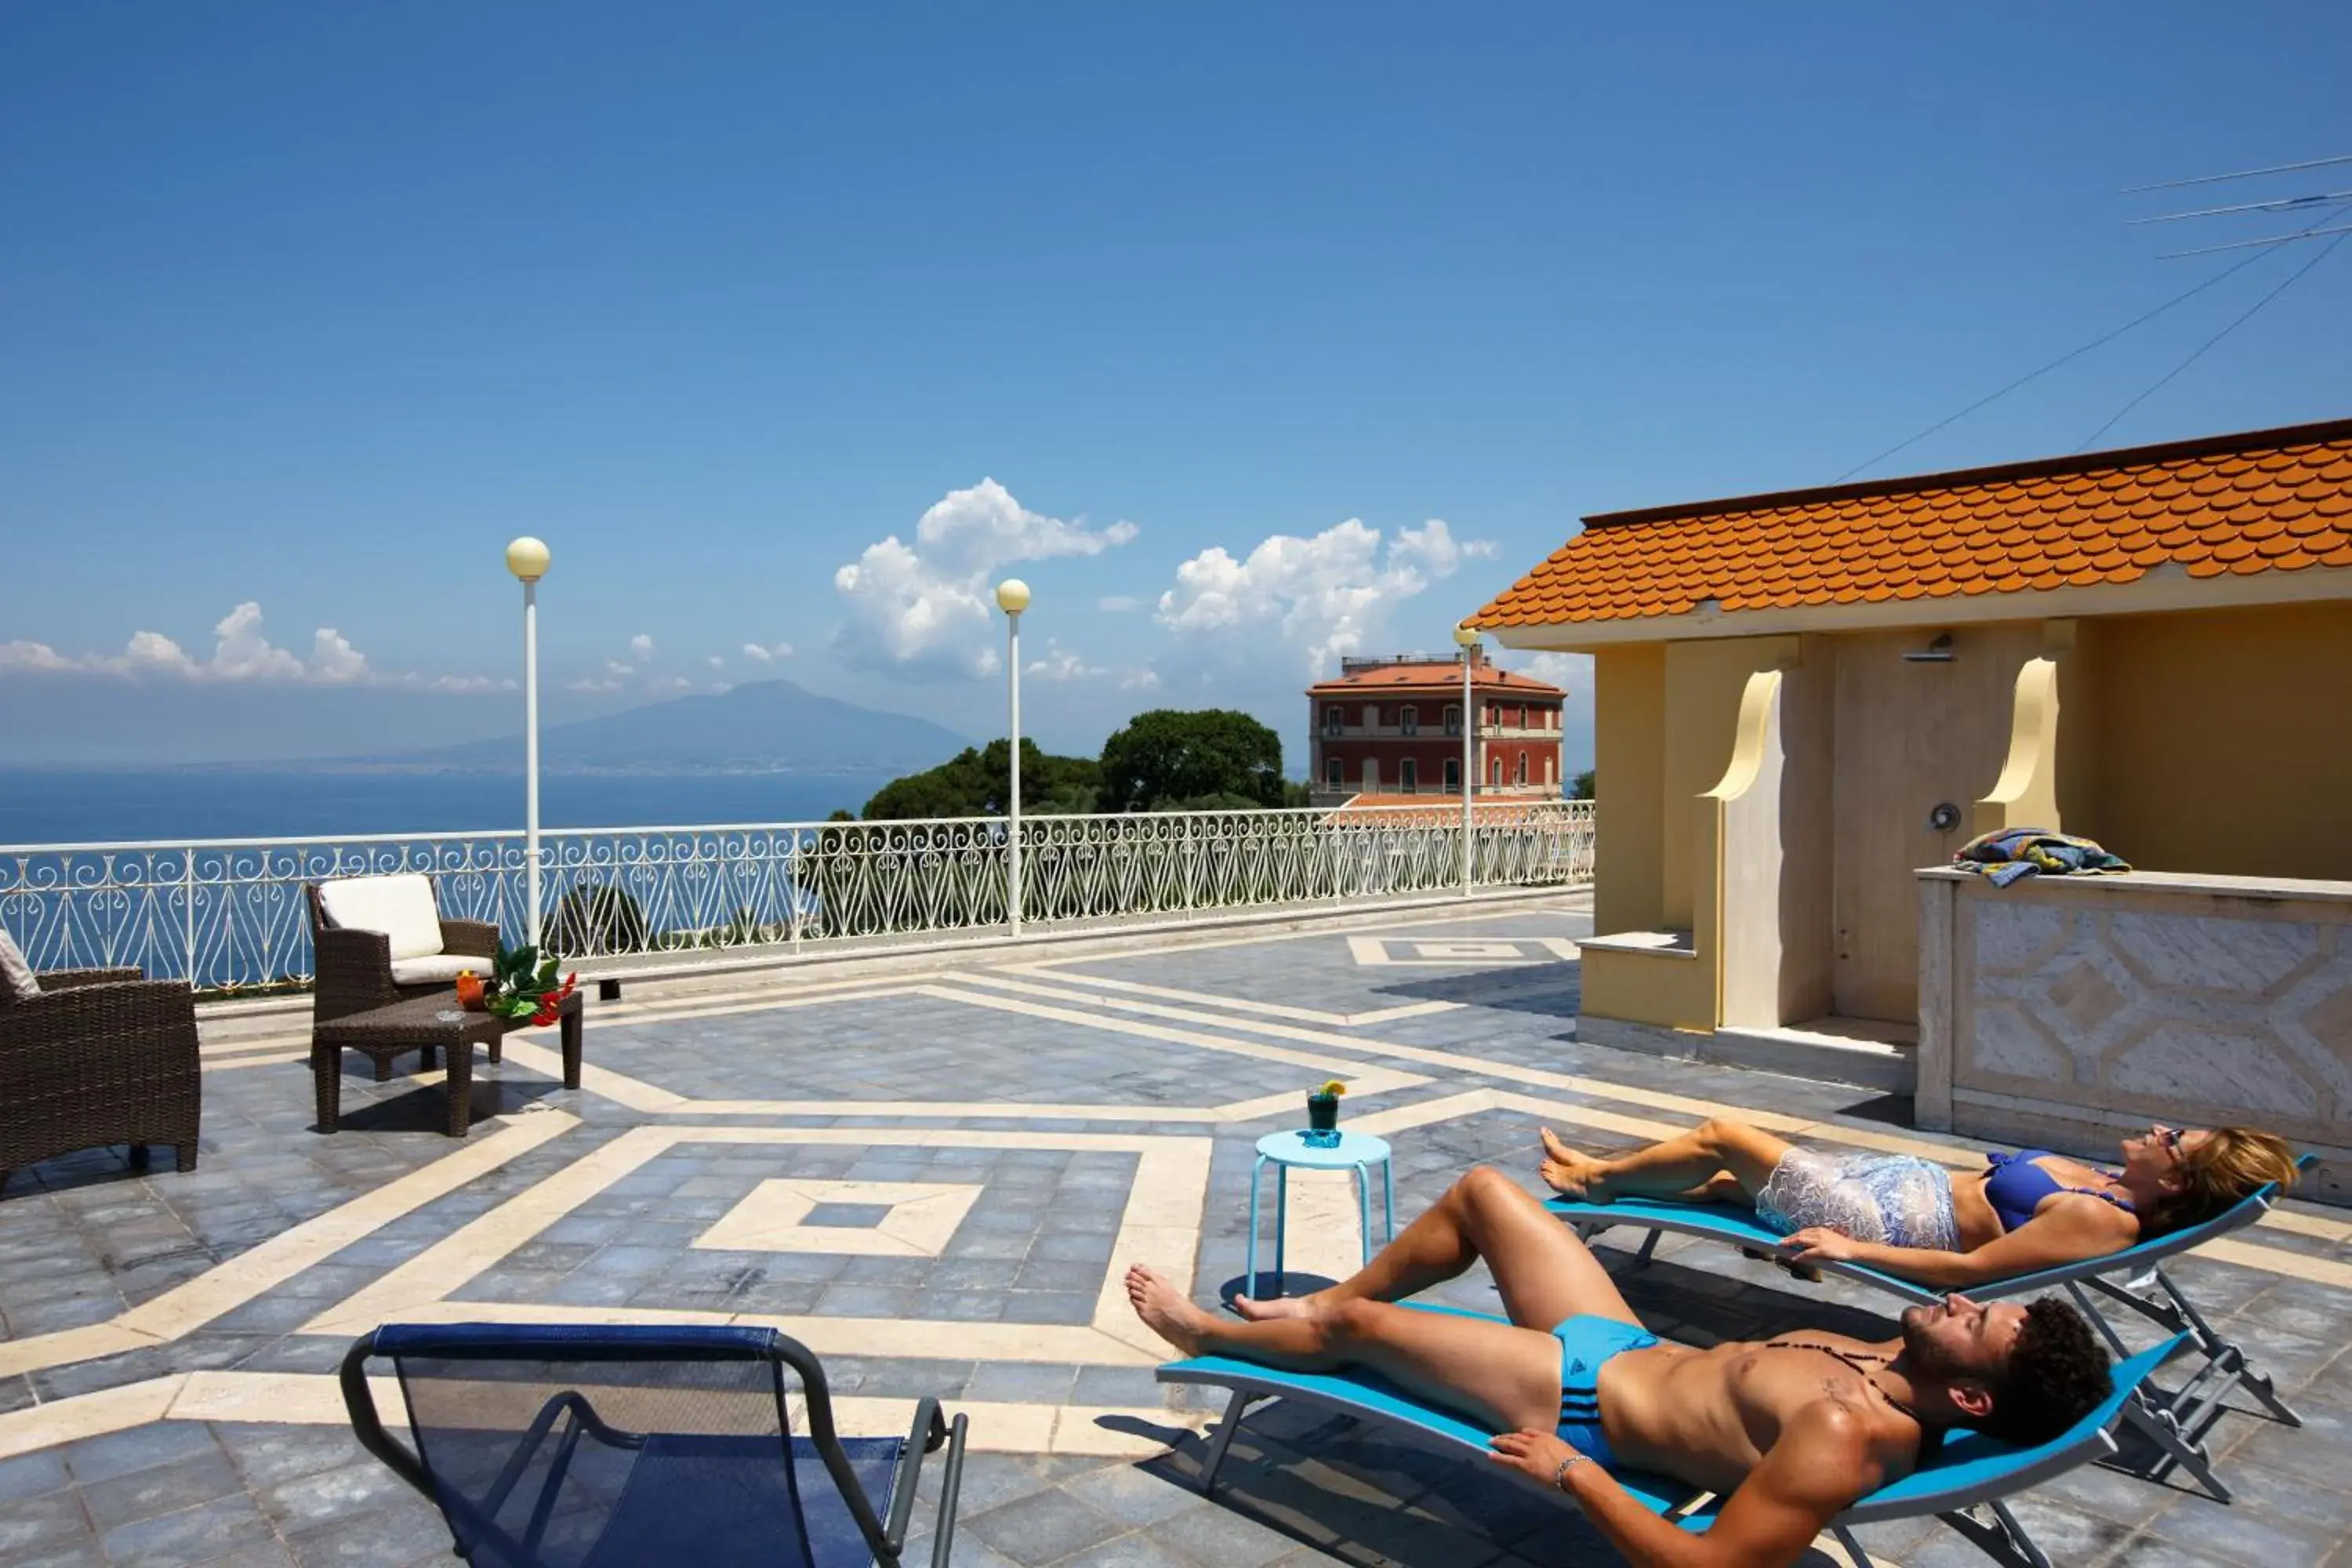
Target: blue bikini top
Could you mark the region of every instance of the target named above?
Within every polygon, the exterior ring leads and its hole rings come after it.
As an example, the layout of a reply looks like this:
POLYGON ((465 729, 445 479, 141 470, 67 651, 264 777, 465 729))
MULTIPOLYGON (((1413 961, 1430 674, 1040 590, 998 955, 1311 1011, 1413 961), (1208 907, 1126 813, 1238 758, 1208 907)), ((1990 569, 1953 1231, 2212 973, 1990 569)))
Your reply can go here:
POLYGON ((2013 1155, 1989 1151, 1990 1168, 1985 1180, 1984 1194, 2006 1232, 2014 1231, 2031 1220, 2041 1203, 2056 1192, 2074 1192, 2102 1198, 2127 1213, 2137 1213, 2131 1201, 2101 1189, 2067 1186, 2034 1163, 2043 1157, 2054 1157, 2049 1150, 2023 1150, 2013 1155))

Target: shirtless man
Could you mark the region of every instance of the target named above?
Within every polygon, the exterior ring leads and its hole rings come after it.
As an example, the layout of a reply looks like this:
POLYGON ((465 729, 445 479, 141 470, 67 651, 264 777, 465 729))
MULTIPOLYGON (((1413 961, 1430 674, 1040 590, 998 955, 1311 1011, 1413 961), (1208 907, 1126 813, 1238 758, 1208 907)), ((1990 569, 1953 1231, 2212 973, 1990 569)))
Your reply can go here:
POLYGON ((1302 1299, 1235 1302, 1245 1321, 1229 1322, 1197 1307, 1180 1288, 1140 1265, 1127 1275, 1129 1295, 1143 1321, 1185 1354, 1224 1354, 1305 1371, 1359 1364, 1490 1427, 1495 1459, 1569 1493, 1632 1563, 1682 1568, 1739 1568, 1794 1563, 1831 1520, 1863 1495, 1909 1472, 1928 1434, 1960 1424, 2027 1444, 2053 1436, 2095 1406, 2111 1387, 2107 1359, 2080 1315, 2060 1300, 1979 1305, 1958 1296, 1904 1312, 1900 1338, 1876 1342, 1812 1331, 1696 1351, 1649 1335, 1585 1244, 1507 1175, 1475 1167, 1352 1279, 1302 1299), (1704 1535, 1683 1531, 1631 1497, 1608 1473, 1619 1466, 1662 1474, 1729 1497, 1704 1535), (1510 1324, 1417 1311, 1391 1304, 1466 1270, 1480 1257, 1489 1264, 1510 1324))

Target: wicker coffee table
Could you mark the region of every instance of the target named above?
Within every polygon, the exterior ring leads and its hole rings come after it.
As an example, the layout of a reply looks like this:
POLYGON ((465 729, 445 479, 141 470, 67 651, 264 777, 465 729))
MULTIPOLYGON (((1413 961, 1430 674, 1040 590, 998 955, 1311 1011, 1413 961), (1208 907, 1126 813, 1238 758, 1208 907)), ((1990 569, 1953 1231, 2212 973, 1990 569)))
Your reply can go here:
MULTIPOLYGON (((374 1060, 378 1080, 386 1077, 392 1058, 411 1052, 422 1053, 422 1068, 430 1069, 436 1051, 446 1057, 446 1134, 466 1137, 470 1124, 473 1047, 485 1044, 494 1063, 501 1059, 503 1036, 532 1026, 529 1018, 509 1018, 493 1013, 460 1011, 452 991, 345 1016, 314 1025, 311 1058, 317 1098, 318 1131, 332 1134, 339 1128, 342 1052, 347 1049, 363 1051, 374 1060)), ((560 1030, 565 1089, 578 1089, 581 1080, 583 997, 575 992, 560 1005, 560 1030)))

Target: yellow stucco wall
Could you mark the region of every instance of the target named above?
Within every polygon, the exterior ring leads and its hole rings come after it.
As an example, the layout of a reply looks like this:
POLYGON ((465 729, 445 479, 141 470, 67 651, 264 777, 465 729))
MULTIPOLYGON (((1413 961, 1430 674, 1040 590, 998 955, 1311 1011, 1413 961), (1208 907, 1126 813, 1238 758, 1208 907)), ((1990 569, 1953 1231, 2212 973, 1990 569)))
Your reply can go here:
POLYGON ((1689 929, 1696 923, 1698 798, 1717 784, 1730 761, 1742 694, 1749 675, 1795 658, 1800 642, 1794 637, 1772 637, 1684 641, 1666 645, 1664 651, 1664 700, 1666 709, 1662 786, 1664 837, 1661 875, 1663 923, 1672 929, 1689 929))
MULTIPOLYGON (((2087 801, 2081 802, 2062 771, 2061 792, 2069 830, 2086 834, 2147 869, 2352 880, 2352 601, 2112 617, 2085 622, 2092 710, 2084 716, 2097 759, 2087 801)), ((2070 693, 2060 728, 2078 719, 2070 693)))
POLYGON ((1662 883, 1664 855, 1664 738, 1666 721, 1664 646, 1654 644, 1606 649, 1595 655, 1596 815, 1611 824, 1596 843, 1595 921, 1600 932, 1653 930, 1664 923, 1662 883))
POLYGON ((1971 828, 1941 837, 1923 826, 1927 806, 1941 799, 1967 806, 1993 788, 2011 752, 2018 672, 2034 658, 2052 660, 2057 701, 2055 790, 2065 830, 2093 837, 2147 869, 2352 880, 2352 602, 2242 609, 1979 625, 1956 633, 1951 665, 1906 664, 1900 654, 1924 640, 1916 632, 1861 632, 1806 638, 1773 637, 1698 640, 1601 650, 1596 659, 1597 764, 1602 802, 1595 917, 1599 932, 1696 929, 1695 960, 1597 951, 1587 955, 1584 1005, 1596 1016, 1687 1028, 1712 1028, 1719 987, 1719 811, 1705 800, 1731 759, 1742 689, 1753 672, 1790 666, 1784 879, 1779 912, 1784 943, 1783 1010, 1809 1016, 1827 1003, 1860 1017, 1908 1018, 1916 987, 1912 868, 1942 858, 1971 828))
POLYGON ((1795 658, 1798 639, 1769 637, 1603 649, 1596 658, 1596 760, 1599 814, 1610 825, 1599 837, 1596 873, 1596 929, 1602 933, 1666 929, 1696 930, 1698 950, 1696 959, 1588 950, 1584 962, 1583 1006, 1596 1016, 1697 1030, 1713 1028, 1718 1009, 1720 803, 1701 798, 1721 781, 1731 756, 1741 697, 1749 675, 1795 658))

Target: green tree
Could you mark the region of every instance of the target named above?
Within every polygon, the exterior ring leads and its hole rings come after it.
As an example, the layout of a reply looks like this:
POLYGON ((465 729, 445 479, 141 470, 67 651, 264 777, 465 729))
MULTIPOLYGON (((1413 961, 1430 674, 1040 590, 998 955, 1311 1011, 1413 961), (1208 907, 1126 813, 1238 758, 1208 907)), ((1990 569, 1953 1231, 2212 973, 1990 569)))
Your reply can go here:
POLYGON ((1594 800, 1596 770, 1587 770, 1573 775, 1567 798, 1574 800, 1594 800))
MULTIPOLYGON (((868 800, 863 816, 869 820, 1003 815, 1010 797, 1010 746, 1003 738, 982 748, 967 748, 948 763, 891 782, 868 800)), ((1025 737, 1022 742, 1022 802, 1024 813, 1066 814, 1094 810, 1101 782, 1101 766, 1090 758, 1047 755, 1025 737)))
POLYGON ((983 814, 987 808, 973 763, 976 754, 969 748, 957 758, 937 767, 894 780, 875 794, 865 805, 863 816, 866 820, 965 816, 983 814))
POLYGON ((1275 731, 1244 713, 1223 710, 1154 710, 1138 715, 1105 742, 1100 766, 1103 809, 1117 811, 1167 810, 1211 800, 1250 806, 1279 806, 1286 798, 1279 739, 1275 731))
POLYGON ((621 953, 646 951, 651 939, 647 921, 635 897, 624 889, 607 884, 589 883, 575 886, 564 894, 548 924, 542 944, 547 953, 569 958, 598 953, 621 953))

